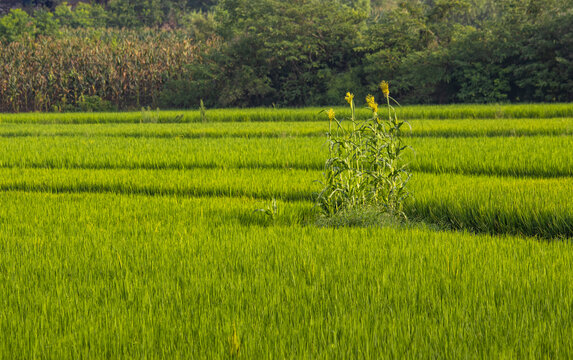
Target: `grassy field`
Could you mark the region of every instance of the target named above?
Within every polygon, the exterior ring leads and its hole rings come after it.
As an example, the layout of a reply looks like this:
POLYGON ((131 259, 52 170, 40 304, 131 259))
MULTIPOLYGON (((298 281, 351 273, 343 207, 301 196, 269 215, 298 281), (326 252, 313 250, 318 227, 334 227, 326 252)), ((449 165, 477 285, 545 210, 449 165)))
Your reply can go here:
MULTIPOLYGON (((257 108, 255 109, 241 109, 207 110, 203 118, 199 110, 175 111, 144 110, 140 112, 108 113, 69 113, 65 114, 51 113, 40 113, 0 114, 0 123, 37 124, 87 124, 148 123, 182 123, 215 122, 295 122, 321 121, 325 114, 321 114, 322 108, 279 109, 269 108, 257 108)), ((416 119, 511 119, 534 118, 539 119, 573 117, 573 104, 518 104, 514 105, 454 105, 406 106, 400 109, 400 117, 407 120, 416 119)), ((334 108, 341 119, 344 116, 349 116, 350 112, 346 106, 334 108)), ((357 114, 361 116, 370 116, 370 111, 363 107, 366 104, 358 104, 357 114)))
POLYGON ((410 107, 400 110, 413 126, 405 141, 414 148, 408 157, 413 174, 406 211, 411 223, 363 228, 325 228, 315 225, 317 212, 312 203, 327 153, 324 134, 328 126, 316 109, 208 111, 208 122, 202 124, 198 112, 160 112, 154 115, 137 113, 107 114, 0 114, 0 329, 0 359, 155 358, 441 358, 568 358, 573 356, 573 243, 573 104, 553 105, 410 107), (272 217, 254 210, 268 207, 277 198, 277 213, 272 217))
MULTIPOLYGON (((44 136, 0 137, 0 167, 123 169, 128 168, 161 169, 228 168, 267 168, 322 169, 328 152, 323 136, 290 137, 231 137, 183 138, 176 136, 170 138, 103 136, 88 136, 77 133, 72 136, 44 136)), ((463 137, 426 137, 409 139, 408 144, 414 149, 407 154, 411 170, 432 173, 452 173, 544 177, 573 176, 573 136, 542 136, 521 137, 463 137)))
MULTIPOLYGON (((152 123, 135 124, 127 123, 95 124, 44 124, 40 126, 36 124, 19 124, 5 123, 0 126, 0 137, 39 136, 104 136, 170 138, 176 137, 185 138, 257 137, 322 136, 328 129, 328 124, 324 121, 275 122, 271 121, 263 122, 223 122, 158 124, 152 123)), ((529 118, 505 119, 501 122, 496 119, 482 119, 485 121, 476 121, 472 119, 448 119, 442 120, 422 119, 410 120, 411 130, 404 133, 405 137, 459 137, 482 136, 512 136, 573 135, 573 125, 569 118, 553 118, 547 119, 529 118)))

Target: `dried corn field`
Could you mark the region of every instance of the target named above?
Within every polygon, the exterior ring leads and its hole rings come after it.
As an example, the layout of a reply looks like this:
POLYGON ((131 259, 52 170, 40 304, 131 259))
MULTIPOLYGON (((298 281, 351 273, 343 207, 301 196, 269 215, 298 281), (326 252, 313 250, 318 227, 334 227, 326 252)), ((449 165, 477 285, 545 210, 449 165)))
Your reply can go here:
MULTIPOLYGON (((74 33, 56 38, 46 37, 0 45, 0 112, 53 111, 70 104, 75 104, 86 96, 96 96, 120 108, 131 108, 155 104, 164 83, 180 74, 183 68, 197 60, 198 45, 176 32, 146 32, 103 30, 92 31, 82 30, 65 30, 74 33)), ((212 41, 205 46, 213 46, 212 41)))

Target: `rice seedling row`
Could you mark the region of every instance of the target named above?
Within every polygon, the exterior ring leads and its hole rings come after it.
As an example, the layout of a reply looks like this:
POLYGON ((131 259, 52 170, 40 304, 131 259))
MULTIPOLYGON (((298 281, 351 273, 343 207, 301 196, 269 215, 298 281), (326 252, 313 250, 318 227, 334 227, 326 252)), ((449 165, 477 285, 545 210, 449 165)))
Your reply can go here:
MULTIPOLYGON (((573 236, 573 200, 570 195, 573 184, 573 178, 549 179, 526 179, 444 174, 439 175, 415 173, 409 189, 414 195, 406 204, 406 213, 410 218, 447 226, 451 228, 496 234, 507 233, 552 238, 573 236)), ((321 178, 321 171, 260 169, 206 169, 184 170, 140 170, 22 169, 0 169, 0 190, 5 191, 24 191, 76 193, 95 192, 129 194, 189 196, 216 196, 249 197, 269 200, 276 198, 286 201, 308 201, 308 209, 300 214, 300 219, 307 219, 313 213, 312 204, 313 196, 321 187, 314 181, 321 178)))
MULTIPOLYGON (((6 336, 0 344, 0 358, 22 359, 34 357, 68 359, 114 354, 127 357, 218 358, 229 357, 235 345, 243 358, 295 358, 470 357, 478 353, 490 358, 503 354, 515 357, 571 357, 573 348, 569 340, 573 334, 573 272, 570 265, 573 260, 570 244, 435 231, 422 227, 328 229, 290 224, 263 226, 236 216, 260 205, 258 201, 241 198, 194 198, 27 193, 0 193, 0 260, 0 328, 6 336)), ((296 212, 297 204, 286 203, 286 214, 296 212)))
MULTIPOLYGON (((177 169, 229 167, 246 168, 276 168, 323 169, 327 151, 323 137, 245 138, 218 138, 184 139, 101 137, 34 137, 0 138, 0 147, 4 148, 0 156, 0 167, 87 168, 98 169, 111 168, 177 169)), ((573 136, 550 137, 546 136, 512 137, 432 138, 413 138, 408 141, 413 150, 406 154, 411 170, 427 172, 540 177, 560 177, 573 175, 573 136)))
POLYGON ((573 136, 534 136, 526 137, 486 138, 482 137, 460 138, 439 138, 409 139, 408 143, 414 148, 411 168, 417 171, 437 173, 482 174, 493 175, 545 177, 573 176, 573 136))
POLYGON ((311 200, 313 191, 318 190, 318 184, 313 182, 321 176, 318 171, 296 170, 217 168, 213 169, 174 170, 168 169, 155 170, 97 169, 46 169, 10 168, 0 170, 0 189, 8 191, 75 192, 100 192, 153 195, 204 196, 246 196, 265 199, 279 198, 285 200, 311 200))
POLYGON ((470 176, 447 174, 417 174, 411 185, 413 197, 406 205, 407 211, 411 218, 444 225, 451 228, 492 234, 505 233, 553 238, 573 238, 573 199, 570 194, 573 187, 573 178, 531 179, 505 178, 486 176, 470 176))
MULTIPOLYGON (((207 110, 205 118, 199 110, 164 111, 154 110, 137 112, 107 113, 36 113, 0 114, 0 123, 44 124, 121 123, 179 123, 202 122, 270 122, 293 121, 322 121, 325 117, 321 108, 282 109, 262 108, 253 109, 219 109, 207 110)), ((506 119, 531 118, 556 118, 573 117, 573 104, 520 104, 518 105, 457 105, 435 106, 405 106, 400 108, 398 115, 401 119, 506 119)), ((337 114, 341 118, 350 116, 349 109, 342 107, 335 107, 337 114)), ((360 107, 357 111, 359 117, 369 116, 369 110, 360 107)))
POLYGON ((457 119, 433 120, 409 120, 412 129, 407 129, 403 132, 405 137, 411 136, 418 137, 477 137, 512 136, 530 136, 543 135, 550 136, 573 135, 573 118, 556 118, 548 119, 534 118, 532 119, 457 119))
POLYGON ((252 139, 234 138, 214 139, 210 138, 202 139, 119 138, 113 137, 87 137, 83 138, 73 137, 54 138, 44 137, 24 137, 22 138, 0 139, 0 145, 4 150, 0 155, 0 166, 7 167, 91 168, 143 168, 160 169, 205 167, 209 168, 224 167, 269 168, 286 168, 290 167, 301 168, 320 168, 324 153, 321 149, 321 140, 317 138, 264 138, 252 139), (300 158, 301 149, 308 150, 308 158, 300 158))
MULTIPOLYGON (((305 122, 275 122, 223 123, 139 124, 122 123, 100 124, 0 124, 0 136, 5 137, 38 136, 103 136, 136 137, 188 138, 211 137, 217 138, 226 137, 274 137, 297 136, 324 136, 328 129, 328 123, 324 121, 309 121, 305 122)), ((470 120, 466 119, 448 120, 410 120, 411 129, 406 129, 403 135, 407 137, 459 137, 482 136, 525 136, 546 135, 550 136, 573 135, 573 118, 554 118, 552 119, 498 119, 470 120)))

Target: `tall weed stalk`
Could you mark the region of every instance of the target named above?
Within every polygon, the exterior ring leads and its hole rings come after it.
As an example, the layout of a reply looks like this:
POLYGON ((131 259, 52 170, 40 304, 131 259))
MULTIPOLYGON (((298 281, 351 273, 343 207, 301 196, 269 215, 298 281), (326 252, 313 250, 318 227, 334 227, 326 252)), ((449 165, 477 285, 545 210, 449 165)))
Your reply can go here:
POLYGON ((404 218, 403 203, 409 194, 405 188, 411 176, 402 156, 407 147, 402 140, 402 127, 407 123, 398 119, 396 112, 390 101, 398 104, 389 94, 388 85, 384 80, 380 85, 386 104, 383 117, 379 113, 379 106, 371 94, 365 98, 372 113, 371 117, 364 119, 357 119, 353 94, 347 93, 345 99, 349 104, 351 112, 350 123, 346 126, 337 118, 333 109, 328 110, 329 126, 327 141, 329 148, 329 157, 325 165, 322 183, 324 187, 317 197, 317 205, 328 218, 344 212, 376 211, 404 218))

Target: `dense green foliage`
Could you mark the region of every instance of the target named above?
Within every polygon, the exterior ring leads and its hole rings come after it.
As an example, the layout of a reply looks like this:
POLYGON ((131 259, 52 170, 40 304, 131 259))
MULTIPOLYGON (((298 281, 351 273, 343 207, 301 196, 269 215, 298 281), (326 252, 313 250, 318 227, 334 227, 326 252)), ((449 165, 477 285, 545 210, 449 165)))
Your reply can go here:
MULTIPOLYGON (((35 2, 45 7, 14 9, 0 19, 0 47, 3 53, 11 53, 13 47, 25 55, 19 57, 9 56, 0 59, 0 69, 5 69, 0 78, 0 98, 10 99, 11 106, 2 103, 0 111, 61 110, 103 110, 107 107, 138 109, 142 106, 169 108, 197 108, 201 99, 209 107, 336 105, 349 89, 366 89, 356 97, 364 98, 368 91, 373 92, 380 80, 389 80, 395 98, 404 103, 573 102, 573 5, 570 0, 501 0, 422 0, 378 1, 311 0, 291 1, 268 0, 170 1, 144 0, 111 0, 92 4, 82 2, 73 7, 59 1, 35 2), (136 78, 125 72, 125 86, 117 98, 103 88, 101 82, 90 77, 91 68, 54 68, 54 77, 86 81, 89 91, 81 89, 71 102, 63 104, 49 88, 42 88, 41 77, 32 81, 17 68, 33 68, 35 59, 48 59, 56 65, 68 62, 67 41, 78 45, 73 51, 80 53, 88 52, 102 31, 108 34, 110 46, 121 40, 128 29, 139 29, 139 41, 131 44, 132 52, 145 53, 145 43, 172 45, 164 38, 167 31, 171 36, 193 42, 195 54, 177 59, 178 72, 165 72, 154 66, 152 74, 160 89, 151 96, 147 95, 135 101, 133 94, 143 91, 136 78), (26 98, 30 88, 40 88, 39 97, 50 99, 49 107, 42 107, 26 98), (42 45, 47 41, 56 45, 50 47, 42 45)), ((142 67, 160 63, 156 58, 150 58, 142 67)), ((128 61, 134 55, 120 47, 128 61)), ((70 93, 78 92, 70 83, 66 89, 70 93)), ((119 66, 115 72, 123 74, 119 66)))

